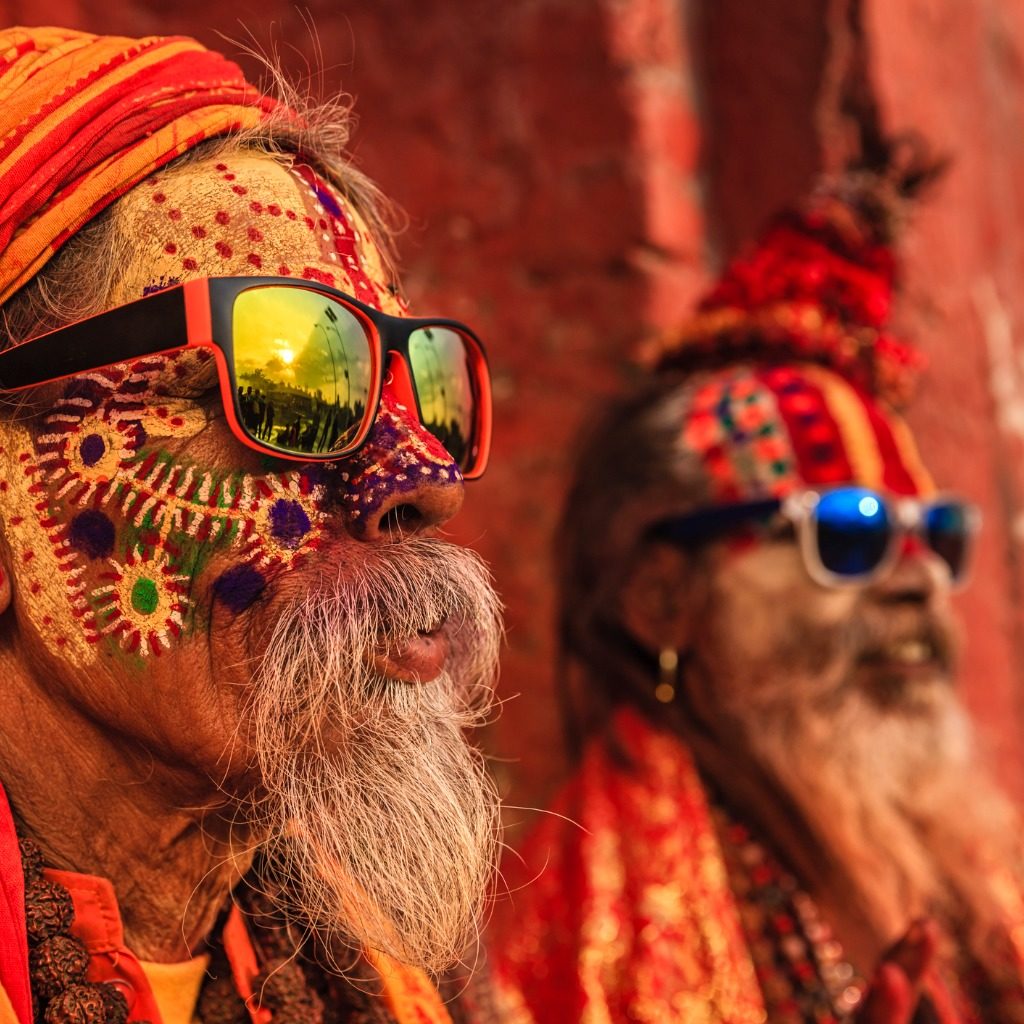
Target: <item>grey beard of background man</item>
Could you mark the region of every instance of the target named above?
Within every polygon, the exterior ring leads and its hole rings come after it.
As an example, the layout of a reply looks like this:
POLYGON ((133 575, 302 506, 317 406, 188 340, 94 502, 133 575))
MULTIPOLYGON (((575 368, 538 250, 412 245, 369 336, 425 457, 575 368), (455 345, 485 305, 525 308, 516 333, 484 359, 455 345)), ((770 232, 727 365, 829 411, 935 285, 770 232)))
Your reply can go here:
POLYGON ((1016 816, 978 761, 970 721, 952 685, 956 630, 949 611, 949 579, 935 557, 921 550, 904 558, 882 581, 864 588, 825 592, 807 576, 792 536, 768 537, 738 554, 726 540, 689 553, 655 547, 642 555, 621 604, 625 628, 642 641, 675 639, 683 655, 681 707, 667 712, 705 761, 716 784, 755 815, 793 864, 822 887, 818 897, 831 918, 866 917, 841 931, 866 934, 847 948, 875 946, 868 934, 899 935, 907 920, 931 912, 958 921, 968 914, 982 934, 997 916, 991 877, 976 874, 975 850, 982 837, 989 845, 990 865, 1019 863, 1016 816))

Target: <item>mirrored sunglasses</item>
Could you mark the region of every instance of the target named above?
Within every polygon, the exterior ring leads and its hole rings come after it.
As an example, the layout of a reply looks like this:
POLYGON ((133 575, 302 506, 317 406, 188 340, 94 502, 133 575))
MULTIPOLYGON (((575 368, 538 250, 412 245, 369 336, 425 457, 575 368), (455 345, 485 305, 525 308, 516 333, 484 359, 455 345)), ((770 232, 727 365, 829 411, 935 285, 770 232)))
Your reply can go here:
POLYGON ((793 524, 805 566, 812 579, 826 586, 862 585, 882 577, 896 561, 906 537, 917 536, 946 565, 953 585, 962 585, 965 580, 981 518, 977 507, 956 497, 942 496, 927 500, 912 498, 896 498, 865 487, 849 485, 826 490, 805 490, 781 499, 770 499, 711 508, 655 524, 648 533, 650 537, 684 545, 702 543, 757 522, 768 523, 779 516, 793 524))
POLYGON ((238 441, 267 455, 304 462, 337 460, 350 456, 366 441, 377 415, 385 381, 397 380, 411 392, 421 425, 442 443, 467 480, 481 476, 487 464, 491 431, 491 387, 484 348, 470 328, 454 320, 389 316, 329 286, 282 277, 221 277, 189 281, 40 336, 0 352, 0 391, 13 392, 144 357, 196 348, 209 350, 215 358, 226 418, 238 441))

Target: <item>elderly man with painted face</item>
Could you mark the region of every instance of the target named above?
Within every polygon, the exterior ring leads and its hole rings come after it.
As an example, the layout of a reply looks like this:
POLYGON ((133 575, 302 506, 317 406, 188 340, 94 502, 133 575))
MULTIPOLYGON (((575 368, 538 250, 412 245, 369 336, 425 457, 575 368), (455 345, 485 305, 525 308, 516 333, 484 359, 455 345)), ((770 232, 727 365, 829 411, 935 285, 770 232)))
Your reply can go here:
POLYGON ((4 680, 0 741, 0 1022, 444 1022, 470 1013, 468 998, 445 1004, 431 980, 462 956, 491 867, 496 807, 484 771, 462 734, 485 705, 497 655, 498 613, 486 573, 471 555, 431 536, 461 506, 464 479, 481 473, 487 456, 490 392, 482 350, 470 329, 445 320, 411 320, 389 276, 373 189, 341 160, 344 125, 331 110, 288 110, 247 85, 236 66, 185 38, 118 39, 54 29, 11 29, 0 33, 0 278, 4 340, 0 360, 0 663, 4 680))
POLYGON ((783 216, 731 266, 685 328, 662 341, 650 385, 609 413, 584 450, 563 526, 562 634, 571 675, 565 689, 572 727, 584 743, 577 775, 527 846, 524 871, 510 861, 508 918, 495 933, 501 974, 521 1020, 740 1024, 796 1022, 1024 1022, 1020 832, 1015 814, 974 758, 968 721, 952 686, 954 639, 948 593, 963 574, 977 516, 963 501, 937 492, 894 405, 905 397, 918 356, 886 331, 893 274, 892 225, 919 172, 893 177, 859 173, 828 182, 800 209, 783 216))

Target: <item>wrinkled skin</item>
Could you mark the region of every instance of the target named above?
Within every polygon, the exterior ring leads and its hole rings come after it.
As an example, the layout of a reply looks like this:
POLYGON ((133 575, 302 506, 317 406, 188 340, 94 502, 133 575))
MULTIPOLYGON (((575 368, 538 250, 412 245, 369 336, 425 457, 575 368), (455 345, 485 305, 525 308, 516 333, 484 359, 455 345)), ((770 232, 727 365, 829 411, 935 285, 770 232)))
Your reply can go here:
MULTIPOLYGON (((26 564, 11 547, 15 600, 28 603, 16 639, 21 663, 36 665, 56 698, 88 705, 91 713, 172 765, 193 767, 201 776, 224 774, 228 779, 236 769, 223 762, 238 726, 237 704, 251 673, 259 641, 295 592, 307 587, 321 565, 356 565, 375 543, 388 541, 393 510, 401 508, 403 533, 440 526, 460 508, 464 488, 448 457, 392 394, 368 444, 353 459, 321 469, 270 459, 238 443, 227 424, 212 369, 189 355, 154 361, 143 402, 159 408, 167 391, 184 426, 159 438, 148 420, 145 443, 129 453, 135 465, 158 453, 173 467, 229 479, 248 473, 258 495, 262 484, 274 485, 274 495, 245 516, 263 536, 270 534, 275 501, 294 502, 297 496, 279 485, 282 477, 300 493, 302 511, 320 527, 317 548, 307 547, 312 530, 285 552, 286 559, 259 570, 265 581, 248 608, 238 609, 215 597, 218 579, 247 560, 241 546, 213 540, 197 541, 175 528, 169 537, 183 552, 173 566, 189 599, 182 633, 164 652, 139 658, 110 639, 86 646, 77 641, 81 626, 67 612, 39 564, 43 551, 26 564), (358 482, 402 445, 412 449, 411 461, 430 469, 414 492, 394 491, 367 516, 346 498, 362 496, 358 482), (38 600, 56 606, 47 610, 55 625, 38 630, 31 590, 38 577, 44 585, 38 600), (294 567, 289 559, 306 556, 294 567)), ((131 234, 155 234, 163 249, 175 247, 175 260, 196 243, 192 232, 201 220, 212 235, 218 224, 204 202, 178 219, 153 222, 177 197, 194 203, 193 188, 211 179, 211 167, 200 163, 179 181, 158 178, 128 196, 118 213, 131 234), (157 187, 167 199, 152 205, 149 192, 157 187)), ((229 162, 247 183, 243 197, 222 188, 216 207, 228 209, 231 229, 240 236, 263 227, 268 218, 248 210, 258 195, 267 206, 274 197, 302 197, 288 171, 266 158, 239 155, 229 162)), ((100 507, 114 541, 98 555, 87 545, 77 545, 78 559, 98 588, 109 557, 124 562, 138 536, 122 502, 112 499, 100 507)), ((75 446, 102 424, 115 436, 129 436, 133 413, 118 413, 126 387, 118 384, 103 389, 68 443, 75 469, 75 446)), ((355 290, 335 264, 324 257, 318 234, 302 250, 303 235, 283 239, 291 252, 276 252, 277 263, 306 267, 333 278, 341 289, 355 290)), ((183 256, 175 276, 181 281, 207 273, 260 273, 237 247, 231 258, 210 262, 183 256)), ((115 304, 142 296, 155 280, 168 278, 140 259, 124 266, 114 294, 115 304)), ((64 478, 58 474, 47 486, 51 517, 67 528, 94 499, 74 501, 75 490, 60 496, 64 478)), ((374 292, 392 313, 399 309, 382 283, 374 292)), ((35 447, 57 427, 44 423, 35 430, 35 447)), ((78 414, 78 407, 60 408, 57 415, 78 414)), ((7 520, 26 510, 12 506, 7 520)), ((24 496, 8 491, 12 505, 24 496)))
POLYGON ((692 696, 718 715, 737 705, 772 701, 797 689, 827 706, 852 689, 861 690, 877 707, 908 715, 928 705, 929 693, 952 684, 958 633, 951 611, 949 574, 941 560, 913 539, 907 541, 902 557, 886 576, 869 584, 827 589, 810 579, 793 538, 751 535, 710 544, 694 556, 660 544, 646 549, 628 584, 622 604, 624 620, 633 633, 655 651, 667 646, 686 651, 701 670, 693 674, 692 696))
POLYGON ((721 545, 708 554, 709 588, 706 628, 695 635, 695 652, 718 680, 717 696, 724 704, 786 691, 796 677, 807 681, 809 690, 826 701, 840 696, 847 687, 861 689, 880 707, 911 714, 932 688, 951 685, 955 630, 950 614, 948 573, 938 558, 915 544, 892 571, 873 585, 825 589, 809 578, 792 543, 777 541, 749 546, 721 545))

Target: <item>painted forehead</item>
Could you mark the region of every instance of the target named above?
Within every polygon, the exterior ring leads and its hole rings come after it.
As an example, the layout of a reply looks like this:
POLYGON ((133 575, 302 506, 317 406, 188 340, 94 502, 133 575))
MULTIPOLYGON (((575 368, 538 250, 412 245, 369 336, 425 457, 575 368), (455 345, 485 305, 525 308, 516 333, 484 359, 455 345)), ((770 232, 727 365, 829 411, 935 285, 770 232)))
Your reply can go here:
POLYGON ((405 311, 393 293, 391 275, 363 220, 339 192, 307 166, 284 158, 238 152, 151 176, 119 202, 115 215, 117 229, 131 241, 132 258, 117 274, 112 305, 130 301, 160 287, 203 276, 285 276, 325 283, 381 310, 398 315, 405 311))
POLYGON ((784 496, 807 485, 822 487, 852 482, 902 495, 929 494, 935 488, 905 422, 842 377, 822 367, 804 364, 761 368, 741 367, 714 374, 697 387, 681 436, 686 447, 699 453, 707 473, 711 500, 726 502, 784 496))

